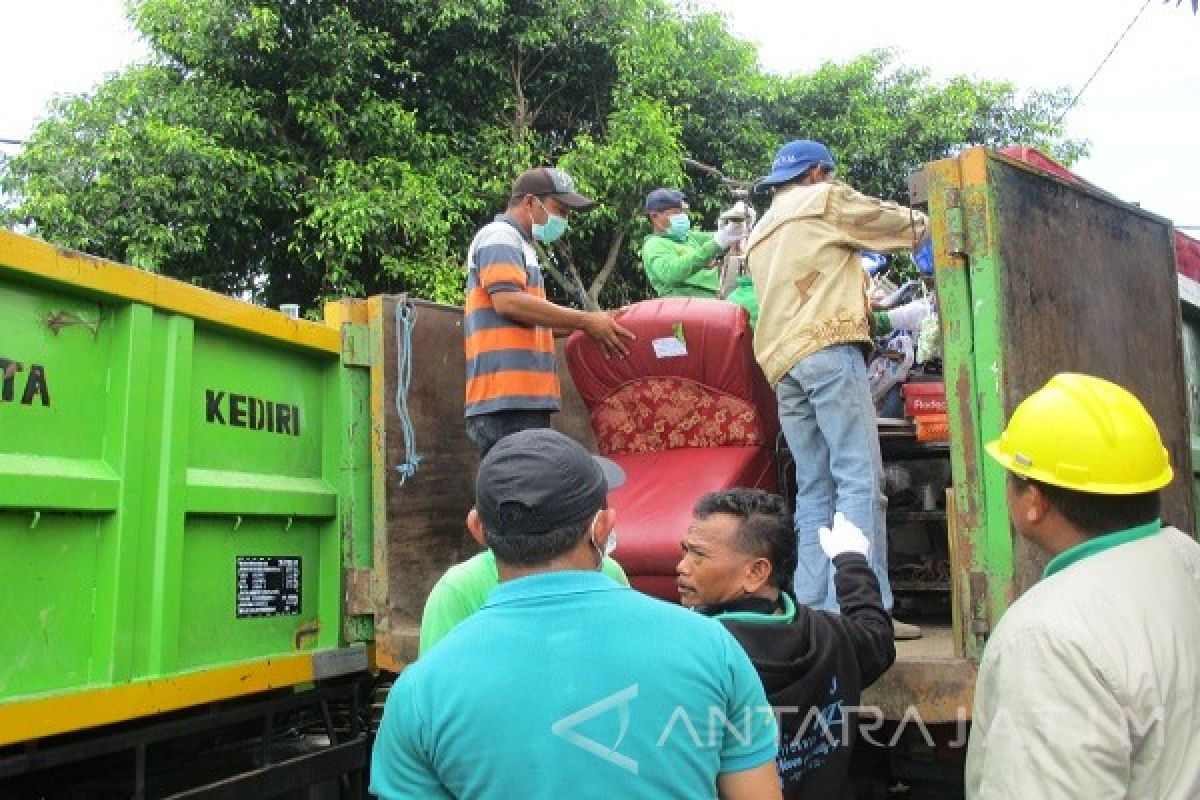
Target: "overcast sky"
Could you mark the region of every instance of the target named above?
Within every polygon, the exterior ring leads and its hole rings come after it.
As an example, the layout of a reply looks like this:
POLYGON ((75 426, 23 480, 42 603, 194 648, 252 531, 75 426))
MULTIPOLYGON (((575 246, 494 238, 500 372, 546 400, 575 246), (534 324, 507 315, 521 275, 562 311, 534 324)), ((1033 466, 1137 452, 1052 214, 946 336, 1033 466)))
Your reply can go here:
MULTIPOLYGON (((763 65, 780 73, 805 73, 827 61, 846 61, 874 47, 893 47, 902 63, 930 68, 936 80, 959 74, 1010 81, 1023 89, 1082 86, 1146 0, 1018 0, 985 4, 968 0, 835 0, 819 3, 792 0, 697 0, 702 4, 728 13, 734 32, 759 44, 763 65)), ((1086 179, 1183 225, 1200 225, 1200 18, 1192 15, 1190 5, 1153 0, 1067 118, 1068 133, 1091 141, 1092 154, 1074 168, 1086 179)), ((24 139, 55 94, 88 91, 106 75, 143 56, 144 50, 124 19, 122 0, 3 0, 7 35, 0 56, 0 139, 24 139)))
MULTIPOLYGON (((729 14, 734 32, 758 44, 763 65, 779 73, 806 73, 827 61, 846 61, 870 49, 882 46, 898 50, 901 63, 929 68, 936 80, 958 75, 1009 81, 1021 89, 1081 88, 1144 4, 1146 0, 1015 0, 987 4, 972 0, 835 0, 819 3, 785 0, 699 0, 729 14)), ((1190 3, 1152 1, 1065 120, 1069 135, 1091 141, 1091 155, 1073 167, 1081 176, 1121 197, 1174 220, 1177 225, 1200 225, 1200 18, 1192 15, 1190 3)))

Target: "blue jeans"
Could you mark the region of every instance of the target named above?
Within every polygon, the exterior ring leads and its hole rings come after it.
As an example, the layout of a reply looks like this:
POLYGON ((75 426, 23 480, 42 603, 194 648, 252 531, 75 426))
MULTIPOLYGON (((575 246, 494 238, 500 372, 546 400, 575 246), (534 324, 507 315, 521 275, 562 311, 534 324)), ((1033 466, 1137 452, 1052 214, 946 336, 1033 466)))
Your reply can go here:
POLYGON ((798 544, 798 565, 794 581, 797 602, 813 608, 838 612, 831 562, 819 545, 818 528, 831 525, 836 510, 862 530, 870 543, 869 563, 880 584, 884 607, 891 611, 893 599, 887 572, 886 502, 875 410, 870 396, 863 352, 855 345, 832 345, 799 361, 776 386, 781 427, 795 463, 797 486, 794 521, 798 544))

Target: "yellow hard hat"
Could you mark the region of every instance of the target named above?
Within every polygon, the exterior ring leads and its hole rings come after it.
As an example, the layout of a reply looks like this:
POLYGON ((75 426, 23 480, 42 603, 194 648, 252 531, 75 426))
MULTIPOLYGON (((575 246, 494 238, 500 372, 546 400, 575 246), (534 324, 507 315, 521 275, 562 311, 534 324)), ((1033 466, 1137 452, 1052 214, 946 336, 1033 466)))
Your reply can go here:
POLYGON ((1060 373, 1018 405, 999 439, 986 444, 986 451, 1010 472, 1040 482, 1082 492, 1109 495, 1130 495, 1158 490, 1170 483, 1174 475, 1155 423, 1139 400, 1124 388, 1106 380, 1082 374, 1060 373))

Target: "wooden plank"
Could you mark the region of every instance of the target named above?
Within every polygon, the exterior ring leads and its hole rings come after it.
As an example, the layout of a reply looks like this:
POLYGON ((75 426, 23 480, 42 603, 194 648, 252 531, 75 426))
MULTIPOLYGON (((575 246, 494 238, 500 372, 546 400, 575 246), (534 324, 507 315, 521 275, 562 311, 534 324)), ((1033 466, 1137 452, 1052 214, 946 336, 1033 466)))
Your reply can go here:
POLYGON ((956 656, 955 636, 950 627, 924 624, 922 639, 896 642, 897 657, 895 663, 878 681, 863 692, 861 706, 879 709, 884 719, 897 721, 916 718, 927 724, 960 723, 971 718, 977 667, 973 662, 956 656))
POLYGON ((557 341, 558 369, 562 394, 562 411, 554 416, 553 421, 554 428, 579 442, 592 453, 598 452, 597 445, 587 409, 574 384, 566 364, 564 349, 565 338, 557 341))
MULTIPOLYGON (((394 467, 406 459, 401 423, 395 400, 397 380, 396 296, 384 296, 380 310, 383 333, 383 394, 387 537, 387 606, 377 638, 380 644, 380 666, 397 668, 416 657, 420 620, 426 596, 447 568, 472 556, 480 549, 465 528, 465 519, 474 502, 474 483, 479 461, 476 450, 467 437, 464 424, 465 372, 461 308, 418 301, 411 344, 413 365, 408 401, 420 464, 414 476, 404 481, 394 467)), ((559 342, 559 370, 563 391, 563 412, 554 416, 554 427, 580 441, 593 452, 597 450, 586 409, 567 372, 559 342)))
POLYGON ((473 503, 474 479, 479 462, 475 449, 466 436, 463 422, 465 370, 461 309, 418 302, 411 343, 413 368, 407 404, 421 461, 416 473, 405 481, 394 468, 406 459, 402 429, 395 400, 397 384, 397 333, 395 315, 397 296, 388 296, 382 302, 384 388, 383 393, 388 575, 386 629, 376 635, 391 638, 384 649, 405 663, 416 657, 419 624, 424 602, 435 581, 450 567, 478 550, 465 528, 465 517, 473 503))

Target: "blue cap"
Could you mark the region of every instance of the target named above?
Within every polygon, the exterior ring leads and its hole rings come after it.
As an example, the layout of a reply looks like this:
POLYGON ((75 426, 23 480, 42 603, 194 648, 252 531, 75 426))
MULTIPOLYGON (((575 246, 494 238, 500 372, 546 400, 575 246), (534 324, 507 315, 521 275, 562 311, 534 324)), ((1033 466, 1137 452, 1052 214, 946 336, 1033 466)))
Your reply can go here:
POLYGON ((657 188, 649 193, 646 197, 644 207, 646 213, 657 212, 675 208, 687 208, 684 194, 678 190, 666 188, 657 188))
POLYGON ((836 166, 833 156, 824 144, 811 140, 795 140, 784 145, 778 152, 772 164, 772 171, 755 186, 757 190, 784 183, 802 174, 813 166, 819 165, 832 169, 836 166))

